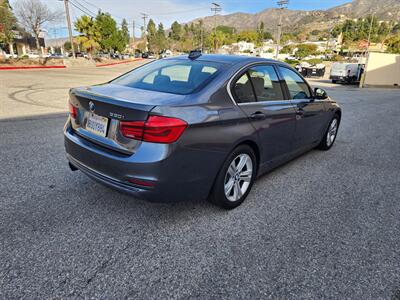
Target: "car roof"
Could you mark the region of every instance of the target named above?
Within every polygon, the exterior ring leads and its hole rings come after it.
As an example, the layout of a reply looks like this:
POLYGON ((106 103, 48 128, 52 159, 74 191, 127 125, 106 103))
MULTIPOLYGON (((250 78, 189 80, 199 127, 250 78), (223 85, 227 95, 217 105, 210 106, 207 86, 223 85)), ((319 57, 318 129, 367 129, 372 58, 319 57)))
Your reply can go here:
MULTIPOLYGON (((224 63, 233 64, 246 62, 244 63, 259 62, 280 63, 279 61, 257 57, 246 56, 234 55, 209 54, 208 54, 203 54, 197 58, 193 59, 196 61, 208 61, 224 63)), ((188 56, 189 55, 180 55, 182 56, 171 57, 167 59, 169 59, 190 60, 188 56)))

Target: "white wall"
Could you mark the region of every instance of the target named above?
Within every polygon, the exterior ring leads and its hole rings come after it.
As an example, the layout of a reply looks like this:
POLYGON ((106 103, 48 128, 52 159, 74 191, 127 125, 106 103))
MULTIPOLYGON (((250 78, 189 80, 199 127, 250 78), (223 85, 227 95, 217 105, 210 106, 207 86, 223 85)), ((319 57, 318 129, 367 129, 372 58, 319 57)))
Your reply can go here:
POLYGON ((396 86, 400 87, 400 55, 395 54, 377 53, 370 53, 366 69, 365 79, 364 86, 383 86, 392 87, 396 86))

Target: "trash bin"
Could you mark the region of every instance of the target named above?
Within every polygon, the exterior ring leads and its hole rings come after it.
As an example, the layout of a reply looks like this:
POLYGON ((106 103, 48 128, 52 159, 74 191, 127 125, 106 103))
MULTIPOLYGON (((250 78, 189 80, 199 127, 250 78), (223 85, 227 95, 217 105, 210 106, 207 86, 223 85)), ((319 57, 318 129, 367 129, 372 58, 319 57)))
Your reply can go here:
POLYGON ((306 69, 306 73, 305 77, 323 77, 325 74, 325 70, 326 70, 325 66, 312 66, 307 68, 306 69))

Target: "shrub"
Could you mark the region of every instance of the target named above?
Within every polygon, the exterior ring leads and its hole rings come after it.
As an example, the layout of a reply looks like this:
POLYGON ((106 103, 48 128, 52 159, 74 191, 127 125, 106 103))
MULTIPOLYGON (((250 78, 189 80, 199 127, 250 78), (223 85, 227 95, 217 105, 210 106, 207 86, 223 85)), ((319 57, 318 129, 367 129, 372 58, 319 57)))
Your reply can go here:
POLYGON ((307 62, 311 65, 316 65, 322 63, 323 61, 322 59, 314 58, 315 59, 310 59, 305 61, 307 62))
POLYGON ((285 59, 284 62, 293 66, 294 66, 300 63, 298 60, 295 60, 285 59))

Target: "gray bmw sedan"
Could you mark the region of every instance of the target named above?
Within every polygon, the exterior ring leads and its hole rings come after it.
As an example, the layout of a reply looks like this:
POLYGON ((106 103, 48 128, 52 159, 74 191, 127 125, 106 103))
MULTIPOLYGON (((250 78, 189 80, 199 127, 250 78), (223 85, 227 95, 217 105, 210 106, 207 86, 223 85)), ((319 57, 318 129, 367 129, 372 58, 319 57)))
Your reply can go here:
POLYGON ((70 89, 69 109, 70 113, 64 129, 66 154, 72 170, 80 170, 97 181, 112 188, 152 201, 173 201, 195 199, 207 199, 224 208, 233 208, 241 204, 249 193, 256 177, 276 167, 313 148, 327 150, 331 148, 336 138, 342 114, 339 105, 321 89, 312 90, 306 81, 290 66, 281 62, 252 57, 221 55, 203 55, 199 52, 193 52, 188 56, 180 56, 151 62, 133 70, 107 83, 93 86, 70 89))

